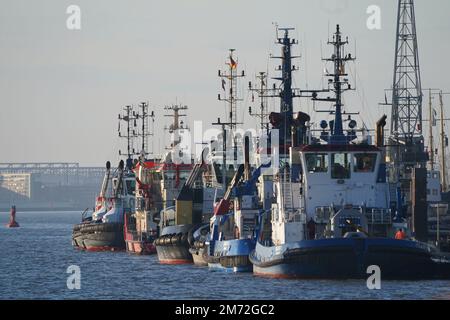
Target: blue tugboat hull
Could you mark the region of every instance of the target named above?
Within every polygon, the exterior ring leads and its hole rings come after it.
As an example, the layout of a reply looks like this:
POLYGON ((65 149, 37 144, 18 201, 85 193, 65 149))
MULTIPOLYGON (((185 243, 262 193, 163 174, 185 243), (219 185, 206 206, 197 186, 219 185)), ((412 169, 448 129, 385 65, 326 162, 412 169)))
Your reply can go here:
POLYGON ((382 279, 393 279, 397 280, 404 279, 448 279, 450 275, 450 261, 446 259, 438 260, 436 255, 432 253, 427 245, 419 242, 404 240, 365 238, 341 238, 337 239, 307 240, 276 246, 266 247, 259 243, 250 255, 250 259, 253 264, 253 270, 256 275, 278 278, 303 278, 334 279, 365 278, 369 276, 367 268, 373 265, 380 267, 382 279))
POLYGON ((215 270, 227 272, 252 272, 252 265, 248 258, 250 253, 254 250, 256 244, 255 240, 249 239, 234 239, 230 240, 214 241, 213 249, 211 254, 207 256, 208 265, 211 270, 215 270))

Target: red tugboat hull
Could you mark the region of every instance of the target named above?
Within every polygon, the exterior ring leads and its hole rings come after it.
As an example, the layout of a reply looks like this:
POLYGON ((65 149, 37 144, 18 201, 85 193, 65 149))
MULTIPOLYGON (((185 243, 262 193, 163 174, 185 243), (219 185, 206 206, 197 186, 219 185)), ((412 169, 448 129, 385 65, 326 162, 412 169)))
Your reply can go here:
POLYGON ((113 251, 111 252, 120 251, 124 251, 124 249, 119 247, 101 246, 86 246, 85 250, 92 252, 98 252, 113 251))
POLYGON ((127 240, 126 242, 126 246, 127 252, 140 255, 145 255, 156 254, 156 246, 152 243, 154 242, 137 241, 127 240))

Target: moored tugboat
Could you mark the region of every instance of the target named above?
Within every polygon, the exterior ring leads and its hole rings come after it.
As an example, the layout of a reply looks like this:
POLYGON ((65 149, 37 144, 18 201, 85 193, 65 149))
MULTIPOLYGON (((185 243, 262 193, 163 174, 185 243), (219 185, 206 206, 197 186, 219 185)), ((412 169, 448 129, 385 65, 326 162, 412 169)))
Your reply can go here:
POLYGON ((132 170, 133 164, 132 155, 135 153, 132 150, 132 124, 136 120, 131 106, 125 106, 125 115, 119 115, 119 137, 123 137, 127 139, 127 154, 126 167, 123 160, 121 160, 117 169, 113 174, 111 171, 111 166, 109 160, 106 164, 106 172, 103 181, 100 193, 96 200, 94 211, 91 216, 86 216, 86 210, 82 215, 82 220, 80 224, 74 225, 72 236, 72 243, 74 247, 85 250, 92 251, 116 251, 125 250, 124 231, 124 215, 135 211, 135 197, 136 181, 134 172, 132 170), (120 127, 120 121, 125 121, 127 124, 127 132, 126 136, 121 136, 120 127))
POLYGON ((112 179, 113 184, 112 207, 100 220, 95 220, 82 226, 81 228, 83 247, 89 251, 118 251, 125 250, 124 231, 124 214, 135 211, 135 176, 130 170, 124 171, 124 162, 120 161, 118 169, 117 177, 112 179))
POLYGON ((157 237, 158 233, 159 214, 161 209, 162 199, 161 201, 160 179, 155 168, 159 165, 153 161, 144 161, 139 162, 134 168, 136 176, 136 208, 135 212, 128 212, 125 216, 125 239, 127 252, 139 254, 143 255, 156 253, 156 247, 154 242, 157 237))
POLYGON ((94 221, 98 221, 102 219, 104 215, 112 208, 112 204, 110 194, 108 196, 108 188, 110 187, 111 175, 111 165, 109 161, 107 161, 106 166, 106 170, 99 196, 96 199, 95 205, 93 213, 89 216, 87 216, 87 209, 82 214, 81 223, 77 224, 73 226, 72 237, 72 244, 75 248, 82 249, 86 249, 83 240, 86 233, 82 232, 82 229, 94 221))
MULTIPOLYGON (((276 200, 272 207, 271 220, 272 232, 269 238, 259 238, 255 249, 250 255, 254 273, 263 276, 281 278, 367 278, 367 267, 375 265, 381 269, 383 279, 425 279, 446 278, 450 277, 450 262, 434 248, 423 242, 394 237, 397 231, 396 225, 402 221, 402 217, 394 214, 390 207, 390 195, 384 160, 384 140, 382 136, 383 128, 377 127, 377 146, 371 145, 367 136, 357 141, 355 120, 348 119, 349 130, 344 134, 341 94, 351 88, 345 74, 345 63, 354 59, 344 51, 345 41, 338 25, 333 38, 334 53, 328 61, 333 62, 333 72, 327 75, 335 97, 319 98, 316 91, 312 93, 313 100, 332 102, 334 107, 334 120, 321 122, 322 131, 319 139, 300 133, 293 124, 292 105, 282 100, 289 108, 281 109, 280 116, 287 121, 278 124, 282 141, 279 152, 282 164, 273 177, 276 200)), ((286 28, 284 38, 280 39, 284 53, 290 52, 291 41, 286 28)), ((286 54, 283 58, 283 79, 291 79, 290 69, 285 68, 291 57, 286 54)), ((281 97, 290 90, 285 81, 281 97)))
POLYGON ((191 154, 187 154, 180 143, 187 128, 180 119, 183 115, 179 112, 188 108, 185 106, 176 105, 165 108, 173 112, 173 122, 168 129, 172 136, 170 149, 162 159, 158 171, 161 177, 161 189, 163 204, 163 208, 161 212, 160 225, 161 232, 155 243, 159 262, 163 264, 187 264, 193 262, 189 249, 188 235, 194 225, 192 202, 190 207, 185 207, 175 200, 178 196, 193 167, 191 154))
POLYGON ((251 272, 253 268, 248 255, 254 250, 259 233, 259 221, 263 212, 263 205, 259 203, 257 188, 257 183, 263 169, 270 166, 270 163, 262 165, 258 168, 250 175, 251 170, 249 159, 249 138, 247 135, 244 140, 244 164, 239 167, 224 196, 216 206, 214 211, 214 215, 211 219, 211 226, 210 239, 207 243, 208 246, 206 260, 210 269, 231 272, 251 272), (231 207, 234 209, 229 213, 231 207), (233 201, 230 200, 232 194, 233 201))
MULTIPOLYGON (((140 112, 132 112, 134 127, 137 127, 136 120, 141 120, 141 127, 137 133, 133 129, 133 133, 141 138, 141 149, 138 160, 134 164, 133 171, 135 175, 136 182, 135 199, 135 211, 126 212, 124 220, 124 234, 127 252, 142 255, 152 254, 156 253, 156 249, 154 241, 158 235, 159 212, 162 208, 161 189, 161 179, 157 169, 160 162, 156 159, 147 160, 148 152, 148 137, 154 135, 150 131, 148 119, 151 118, 154 122, 155 113, 149 111, 149 102, 142 102, 139 106, 140 112)), ((130 118, 126 123, 130 124, 130 118)))

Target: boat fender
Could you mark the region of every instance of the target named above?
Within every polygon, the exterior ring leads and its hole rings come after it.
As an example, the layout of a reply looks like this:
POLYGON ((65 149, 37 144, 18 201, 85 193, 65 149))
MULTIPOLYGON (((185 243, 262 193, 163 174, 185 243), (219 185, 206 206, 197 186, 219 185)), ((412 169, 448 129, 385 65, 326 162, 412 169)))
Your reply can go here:
POLYGON ((92 229, 91 227, 93 226, 89 225, 84 225, 86 226, 82 226, 80 230, 83 233, 90 233, 92 229))
POLYGON ((171 235, 166 235, 164 241, 164 245, 170 245, 171 243, 171 235))
POLYGON ((170 243, 172 245, 177 245, 178 243, 178 237, 175 235, 171 237, 170 240, 171 240, 170 243))
POLYGON ((171 240, 171 244, 174 245, 179 245, 181 243, 182 233, 179 233, 177 234, 173 236, 172 236, 171 240))

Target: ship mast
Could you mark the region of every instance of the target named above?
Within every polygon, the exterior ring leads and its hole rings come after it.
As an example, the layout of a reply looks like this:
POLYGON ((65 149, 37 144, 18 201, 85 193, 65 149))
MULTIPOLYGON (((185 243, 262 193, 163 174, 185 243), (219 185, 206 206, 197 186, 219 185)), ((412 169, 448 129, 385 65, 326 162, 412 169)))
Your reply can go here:
POLYGON ((444 112, 443 95, 450 95, 450 93, 443 93, 441 89, 438 94, 439 95, 440 113, 440 129, 441 151, 441 176, 442 192, 447 192, 448 190, 447 180, 446 153, 445 149, 448 145, 448 139, 445 133, 445 126, 444 121, 450 120, 445 118, 444 112))
POLYGON ((164 109, 173 113, 164 115, 167 117, 171 117, 173 118, 173 122, 172 123, 169 127, 165 127, 165 130, 169 130, 167 131, 171 134, 173 134, 173 138, 169 149, 173 148, 181 142, 181 138, 179 135, 179 130, 182 129, 188 129, 188 128, 180 118, 186 116, 186 114, 181 114, 180 111, 189 109, 186 105, 183 106, 179 104, 174 104, 176 105, 167 106, 166 105, 164 109))
POLYGON ((271 55, 271 58, 276 58, 281 59, 281 64, 278 68, 278 71, 281 71, 281 76, 273 79, 281 81, 281 85, 282 87, 279 93, 280 99, 280 124, 274 126, 280 130, 279 134, 285 154, 287 151, 285 147, 292 144, 291 138, 292 136, 293 110, 293 98, 295 97, 294 90, 292 87, 292 72, 299 69, 292 65, 292 60, 300 57, 291 55, 291 46, 299 43, 296 40, 289 37, 289 31, 295 30, 292 28, 277 28, 276 32, 277 34, 277 43, 282 46, 281 56, 277 57, 271 55), (284 37, 278 37, 278 31, 284 31, 284 37))
MULTIPOLYGON (((131 105, 127 105, 124 109, 124 113, 118 115, 119 122, 118 133, 119 137, 126 139, 127 143, 127 148, 126 157, 127 155, 126 164, 126 168, 130 170, 132 167, 132 156, 135 154, 135 150, 133 148, 133 139, 136 138, 136 133, 134 129, 132 129, 136 127, 136 118, 133 114, 133 109, 131 105), (126 134, 124 135, 122 134, 120 125, 122 121, 126 123, 126 134)), ((121 150, 119 150, 119 155, 123 154, 121 150)))
MULTIPOLYGON (((237 79, 245 77, 245 73, 242 69, 241 73, 238 73, 237 68, 237 61, 233 56, 235 49, 229 49, 229 62, 225 62, 229 67, 227 73, 220 70, 218 71, 218 75, 222 80, 222 88, 225 92, 224 98, 218 93, 218 100, 227 102, 229 106, 229 110, 227 126, 230 128, 230 132, 233 137, 234 159, 236 162, 237 158, 237 142, 235 137, 234 132, 238 124, 243 124, 237 122, 237 102, 243 100, 242 98, 238 98, 237 93, 237 79), (228 95, 226 92, 226 86, 228 83, 228 95)), ((225 136, 227 134, 225 129, 224 134, 225 136)))
POLYGON ((429 91, 429 146, 430 166, 430 170, 433 171, 434 169, 434 152, 433 133, 433 129, 432 129, 435 124, 434 121, 435 117, 433 116, 432 99, 432 93, 430 88, 429 91))
POLYGON ((441 139, 441 170, 442 192, 447 192, 446 170, 446 163, 445 148, 447 143, 445 142, 447 141, 444 130, 444 118, 443 99, 443 95, 442 91, 439 92, 440 110, 440 127, 441 135, 440 133, 441 139))
POLYGON ((267 76, 266 72, 260 72, 256 77, 259 82, 259 88, 252 88, 252 84, 253 83, 249 82, 249 89, 252 93, 252 103, 254 100, 254 91, 258 94, 260 104, 259 113, 253 113, 251 105, 249 108, 249 115, 258 118, 260 121, 260 130, 263 131, 264 129, 269 130, 269 123, 268 119, 269 115, 267 108, 266 96, 265 95, 267 91, 267 76))
POLYGON ((343 109, 342 97, 343 93, 350 90, 354 90, 346 77, 348 76, 345 70, 345 64, 350 61, 354 61, 355 59, 350 53, 346 54, 345 51, 345 47, 348 43, 348 37, 343 40, 339 24, 337 25, 335 34, 333 36, 333 40, 327 42, 334 47, 334 51, 331 57, 322 59, 323 61, 332 62, 333 64, 333 72, 330 74, 327 70, 325 76, 330 77, 328 82, 329 86, 328 90, 334 92, 335 97, 317 98, 317 96, 313 97, 313 101, 317 101, 334 102, 334 120, 330 121, 330 132, 325 131, 328 125, 325 120, 321 122, 321 127, 323 130, 321 134, 321 139, 331 144, 340 145, 344 145, 349 143, 356 138, 356 134, 354 130, 356 126, 356 122, 349 117, 349 126, 350 130, 345 135, 343 127, 343 120, 342 115, 344 114, 343 109))
MULTIPOLYGON (((276 25, 276 43, 282 46, 281 52, 281 56, 275 56, 271 55, 270 57, 276 59, 281 59, 281 63, 276 70, 281 72, 281 76, 272 78, 282 82, 279 88, 273 83, 273 88, 261 90, 268 93, 261 94, 261 97, 275 97, 280 98, 280 108, 279 112, 274 112, 270 113, 270 121, 272 128, 279 131, 280 145, 279 149, 280 154, 287 154, 289 151, 289 147, 305 143, 306 135, 306 124, 310 119, 308 114, 300 112, 296 113, 296 117, 294 119, 293 98, 308 98, 315 97, 318 92, 322 92, 325 90, 302 90, 292 87, 292 72, 300 69, 292 64, 292 60, 300 57, 292 55, 292 46, 298 44, 296 40, 289 37, 289 32, 295 28, 280 28, 276 25), (279 31, 285 32, 283 36, 279 37, 279 31)), ((251 82, 248 86, 252 89, 251 82)))
POLYGON ((243 100, 237 97, 237 79, 240 78, 245 77, 245 73, 243 70, 239 75, 237 69, 237 60, 234 59, 233 54, 236 49, 229 49, 229 62, 225 63, 229 66, 228 72, 223 72, 220 70, 218 71, 218 75, 222 80, 222 88, 226 93, 225 87, 228 79, 228 94, 225 93, 225 95, 223 98, 219 93, 218 100, 227 102, 229 105, 229 109, 228 120, 229 126, 232 131, 236 128, 237 124, 237 102, 243 100))
POLYGON ((445 121, 449 121, 450 119, 446 119, 444 113, 443 99, 443 95, 448 95, 449 93, 445 93, 440 89, 428 89, 430 96, 429 126, 430 144, 431 151, 430 152, 430 164, 431 170, 434 170, 434 140, 433 136, 432 127, 436 125, 437 120, 441 121, 440 122, 440 171, 442 192, 447 192, 448 190, 447 181, 446 152, 445 148, 448 146, 448 139, 445 133, 445 121), (433 95, 438 95, 439 99, 440 113, 440 119, 436 119, 436 111, 432 110, 431 100, 433 95))
POLYGON ((154 124, 154 111, 149 112, 149 102, 143 102, 139 104, 140 113, 135 113, 133 110, 133 116, 137 119, 141 119, 141 131, 137 134, 141 139, 141 151, 137 154, 142 156, 146 159, 146 156, 150 154, 148 147, 148 137, 153 136, 153 132, 150 132, 149 124, 148 120, 151 118, 154 124))

